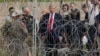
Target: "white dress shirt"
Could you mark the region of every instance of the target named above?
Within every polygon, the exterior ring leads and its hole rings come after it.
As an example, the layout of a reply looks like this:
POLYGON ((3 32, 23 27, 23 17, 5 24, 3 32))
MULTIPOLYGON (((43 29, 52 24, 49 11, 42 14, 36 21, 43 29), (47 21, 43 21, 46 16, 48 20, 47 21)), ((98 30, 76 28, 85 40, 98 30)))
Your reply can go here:
MULTIPOLYGON (((53 21, 51 27, 52 30, 53 28, 53 26, 55 14, 54 12, 52 16, 53 18, 52 19, 53 21)), ((50 13, 49 20, 50 20, 51 15, 50 13)))
POLYGON ((99 14, 99 8, 90 3, 89 4, 89 25, 94 25, 95 21, 95 17, 99 14))

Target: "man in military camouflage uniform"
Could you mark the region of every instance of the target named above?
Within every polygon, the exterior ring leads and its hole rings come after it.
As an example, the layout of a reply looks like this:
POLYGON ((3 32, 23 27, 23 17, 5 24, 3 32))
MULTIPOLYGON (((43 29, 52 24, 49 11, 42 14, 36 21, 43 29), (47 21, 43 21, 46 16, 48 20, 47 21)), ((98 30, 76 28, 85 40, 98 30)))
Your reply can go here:
POLYGON ((16 20, 12 22, 11 27, 12 34, 14 38, 13 40, 12 38, 12 40, 14 44, 12 44, 11 48, 12 46, 16 49, 14 51, 13 49, 14 53, 13 56, 27 56, 28 52, 27 53, 28 50, 26 49, 28 49, 25 42, 24 42, 27 36, 27 31, 26 27, 19 17, 18 16, 18 20, 17 18, 16 20))
POLYGON ((6 42, 9 43, 13 37, 11 35, 13 34, 11 34, 9 29, 10 29, 12 23, 15 19, 17 14, 17 12, 16 12, 14 7, 10 7, 9 10, 9 14, 10 15, 6 16, 5 21, 5 23, 1 29, 2 34, 6 42))
POLYGON ((33 16, 31 15, 30 14, 30 8, 28 7, 22 7, 23 17, 22 21, 23 21, 26 26, 26 28, 28 31, 28 38, 26 38, 26 42, 30 49, 30 51, 32 51, 31 47, 32 49, 32 42, 33 38, 32 40, 33 34, 33 25, 35 24, 35 20, 33 16))
MULTIPOLYGON (((18 14, 16 14, 15 19, 8 23, 9 22, 5 23, 6 24, 2 27, 1 31, 2 29, 2 34, 4 38, 5 41, 8 42, 10 42, 5 45, 10 45, 6 47, 11 51, 11 56, 27 56, 28 52, 27 54, 27 47, 25 41, 24 43, 26 36, 27 38, 27 30, 25 25, 22 21, 23 16, 18 14), (7 40, 8 41, 6 41, 6 40, 7 40)), ((7 51, 8 51, 8 50, 7 49, 7 51)))

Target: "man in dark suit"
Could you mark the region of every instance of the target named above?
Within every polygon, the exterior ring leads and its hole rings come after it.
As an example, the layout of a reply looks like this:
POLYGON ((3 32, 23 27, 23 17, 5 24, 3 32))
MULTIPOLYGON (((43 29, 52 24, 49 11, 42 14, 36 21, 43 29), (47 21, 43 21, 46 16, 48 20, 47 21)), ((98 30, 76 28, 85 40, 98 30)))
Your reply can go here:
POLYGON ((57 44, 59 41, 59 35, 60 37, 59 30, 60 28, 62 23, 60 22, 62 22, 62 18, 61 15, 55 12, 56 10, 56 9, 55 5, 51 4, 49 7, 50 13, 45 14, 42 19, 41 22, 39 32, 41 34, 41 38, 44 39, 44 43, 46 48, 46 52, 47 50, 46 56, 58 56, 57 53, 57 51, 51 51, 52 47, 53 48, 57 48, 58 47, 57 44), (51 49, 49 49, 50 47, 51 49))

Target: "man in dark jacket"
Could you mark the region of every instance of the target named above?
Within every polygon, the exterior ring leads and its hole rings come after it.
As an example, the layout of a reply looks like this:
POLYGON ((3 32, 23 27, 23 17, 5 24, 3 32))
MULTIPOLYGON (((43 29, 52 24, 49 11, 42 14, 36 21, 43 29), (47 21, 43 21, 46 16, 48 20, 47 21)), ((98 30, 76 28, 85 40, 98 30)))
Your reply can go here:
POLYGON ((90 21, 89 20, 88 14, 89 10, 87 5, 85 4, 83 4, 82 7, 83 12, 85 13, 85 17, 83 23, 90 21))
MULTIPOLYGON (((100 39, 99 36, 100 38, 100 13, 95 17, 96 19, 95 20, 95 24, 89 27, 88 34, 88 40, 87 47, 89 51, 94 50, 92 51, 96 50, 98 50, 96 49, 100 47, 100 41, 99 43, 100 39)), ((94 53, 91 54, 99 56, 100 54, 92 52, 94 53)))
MULTIPOLYGON (((97 33, 98 31, 97 35, 98 37, 97 38, 98 48, 100 48, 100 13, 96 16, 97 28, 98 29, 97 33)), ((99 54, 100 54, 100 53, 99 52, 99 54)))
POLYGON ((40 27, 39 31, 41 35, 41 37, 44 37, 45 38, 44 43, 46 48, 47 54, 46 52, 46 56, 58 56, 56 51, 52 52, 51 50, 53 50, 48 48, 57 48, 57 44, 59 41, 59 35, 60 37, 59 32, 59 28, 60 28, 62 23, 61 22, 62 18, 61 15, 55 12, 56 8, 55 5, 51 4, 49 7, 50 13, 48 13, 45 15, 43 17, 41 21, 40 27))
POLYGON ((26 38, 26 42, 28 46, 30 49, 31 52, 33 50, 31 49, 33 45, 33 29, 35 26, 35 20, 33 16, 31 15, 30 14, 30 8, 28 7, 24 7, 22 8, 23 16, 22 21, 23 21, 25 25, 28 32, 28 37, 26 38))
POLYGON ((71 11, 70 16, 71 14, 71 19, 78 20, 80 20, 80 11, 77 9, 76 4, 77 3, 71 2, 70 5, 71 11))
POLYGON ((26 27, 28 31, 28 33, 32 35, 33 29, 33 21, 35 24, 35 20, 33 16, 31 15, 30 14, 30 9, 28 7, 24 7, 22 8, 23 14, 23 19, 22 20, 26 26, 26 27))

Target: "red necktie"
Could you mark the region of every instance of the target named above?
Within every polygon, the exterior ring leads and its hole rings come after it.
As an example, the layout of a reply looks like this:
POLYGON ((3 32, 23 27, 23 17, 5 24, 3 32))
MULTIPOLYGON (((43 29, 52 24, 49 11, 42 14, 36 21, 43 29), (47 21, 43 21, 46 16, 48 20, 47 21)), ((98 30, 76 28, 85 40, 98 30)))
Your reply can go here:
POLYGON ((52 29, 53 19, 53 14, 51 14, 51 15, 48 22, 48 29, 49 33, 50 33, 52 29))

